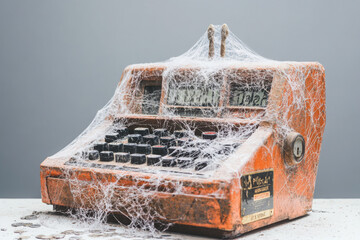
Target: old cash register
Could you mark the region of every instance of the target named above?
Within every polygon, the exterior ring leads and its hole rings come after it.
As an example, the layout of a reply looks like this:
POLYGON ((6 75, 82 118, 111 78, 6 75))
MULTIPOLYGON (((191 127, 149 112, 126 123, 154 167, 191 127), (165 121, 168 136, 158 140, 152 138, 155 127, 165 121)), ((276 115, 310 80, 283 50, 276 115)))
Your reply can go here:
POLYGON ((114 95, 83 133, 61 151, 43 161, 40 167, 42 202, 53 205, 56 210, 69 209, 78 213, 94 212, 83 216, 104 220, 111 214, 127 224, 149 230, 155 229, 157 225, 163 224, 173 229, 214 236, 231 237, 287 219, 292 219, 305 215, 311 210, 322 139, 325 125, 325 78, 323 65, 315 62, 285 62, 271 60, 260 56, 245 46, 225 25, 219 26, 210 25, 207 31, 192 48, 182 55, 160 63, 140 64, 128 66, 123 73, 114 95))

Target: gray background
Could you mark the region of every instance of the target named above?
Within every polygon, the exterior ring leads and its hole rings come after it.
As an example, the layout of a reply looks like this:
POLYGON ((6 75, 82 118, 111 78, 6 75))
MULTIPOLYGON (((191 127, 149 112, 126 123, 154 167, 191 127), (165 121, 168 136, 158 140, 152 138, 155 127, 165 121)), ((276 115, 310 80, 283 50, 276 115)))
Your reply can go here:
POLYGON ((263 56, 277 60, 318 61, 325 66, 327 85, 327 123, 320 160, 315 196, 329 198, 360 197, 359 122, 360 117, 359 96, 360 24, 359 1, 266 1, 169 1, 56 1, 6 1, 0 0, 0 197, 40 197, 39 165, 45 157, 54 154, 78 135, 90 122, 96 113, 112 96, 124 68, 128 64, 166 60, 170 57, 179 55, 191 47, 204 32, 210 23, 218 24, 227 23, 231 30, 250 47, 263 56))

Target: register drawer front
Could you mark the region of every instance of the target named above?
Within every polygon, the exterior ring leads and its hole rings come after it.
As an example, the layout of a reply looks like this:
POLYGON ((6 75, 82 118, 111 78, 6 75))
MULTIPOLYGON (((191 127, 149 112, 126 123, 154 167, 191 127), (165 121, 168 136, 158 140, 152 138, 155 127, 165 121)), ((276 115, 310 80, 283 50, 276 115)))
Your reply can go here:
MULTIPOLYGON (((206 196, 188 195, 184 195, 162 192, 152 192, 150 196, 142 197, 139 190, 136 201, 141 203, 143 198, 143 205, 147 207, 147 210, 154 211, 160 215, 161 220, 173 223, 210 228, 214 228, 226 230, 232 230, 232 226, 229 223, 231 213, 230 208, 230 200, 223 198, 219 198, 206 196)), ((47 185, 48 193, 51 205, 58 205, 73 208, 81 207, 91 209, 97 209, 104 196, 99 190, 102 190, 88 183, 90 182, 81 182, 77 181, 75 185, 71 187, 67 179, 47 177, 47 185), (76 190, 76 197, 71 193, 76 190)), ((113 205, 114 212, 120 212, 125 213, 130 209, 137 211, 136 206, 132 206, 128 199, 130 190, 133 195, 135 190, 129 188, 118 186, 110 200, 113 205)))

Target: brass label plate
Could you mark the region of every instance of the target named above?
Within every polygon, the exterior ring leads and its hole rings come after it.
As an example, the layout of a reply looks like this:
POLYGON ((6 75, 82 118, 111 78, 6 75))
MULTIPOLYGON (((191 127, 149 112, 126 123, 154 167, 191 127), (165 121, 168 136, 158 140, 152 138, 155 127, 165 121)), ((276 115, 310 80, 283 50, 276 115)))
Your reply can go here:
POLYGON ((247 174, 241 177, 241 184, 242 188, 241 195, 241 208, 242 224, 246 224, 252 222, 262 219, 267 218, 272 216, 274 211, 273 206, 273 168, 268 170, 260 171, 247 174))

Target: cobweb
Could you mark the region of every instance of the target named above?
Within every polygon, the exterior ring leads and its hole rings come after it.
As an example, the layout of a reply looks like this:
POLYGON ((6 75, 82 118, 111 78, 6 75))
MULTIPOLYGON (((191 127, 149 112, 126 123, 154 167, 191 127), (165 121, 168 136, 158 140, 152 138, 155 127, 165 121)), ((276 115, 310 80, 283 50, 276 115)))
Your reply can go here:
MULTIPOLYGON (((309 129, 302 132, 306 142, 306 157, 303 164, 316 174, 317 162, 311 160, 319 158, 319 151, 314 151, 308 147, 318 144, 322 137, 321 127, 322 122, 319 106, 324 97, 324 87, 321 83, 322 65, 314 64, 310 67, 294 62, 282 62, 264 58, 250 49, 229 30, 226 40, 225 56, 221 56, 222 26, 214 26, 214 55, 209 58, 209 37, 207 31, 188 51, 181 55, 162 62, 131 65, 126 68, 113 96, 105 106, 99 110, 90 125, 66 147, 51 157, 51 159, 70 159, 71 163, 77 166, 89 162, 88 154, 98 142, 103 142, 107 135, 117 134, 122 127, 132 128, 147 125, 146 116, 155 115, 162 117, 156 120, 156 127, 150 126, 150 133, 156 128, 169 129, 170 137, 175 133, 173 127, 183 130, 183 149, 191 149, 191 154, 196 155, 196 159, 179 172, 186 172, 188 178, 200 176, 209 179, 218 176, 220 169, 224 180, 231 181, 235 176, 240 181, 239 169, 247 164, 254 156, 254 152, 240 150, 245 147, 263 146, 269 157, 263 161, 275 161, 275 147, 283 145, 284 138, 289 133, 303 128, 293 123, 306 125, 309 129), (286 88, 281 94, 281 104, 276 108, 268 106, 270 91, 275 91, 270 85, 276 78, 286 82, 286 88), (258 141, 254 134, 266 124, 273 130, 264 132, 273 134, 275 140, 270 143, 258 141), (209 131, 216 132, 216 139, 208 141, 202 138, 203 131, 198 122, 192 120, 201 118, 208 122, 204 127, 209 131), (311 88, 312 96, 306 93, 306 82, 310 75, 316 80, 311 88), (291 117, 306 111, 306 122, 298 123, 291 117), (153 88, 144 86, 145 78, 154 83, 153 88), (155 88, 159 82, 163 89, 155 88), (222 96, 227 96, 225 103, 222 96), (163 101, 159 105, 159 97, 163 101), (224 87, 227 82, 229 87, 224 87)), ((154 192, 170 192, 174 194, 188 194, 181 178, 172 178, 175 174, 167 168, 148 166, 144 164, 140 168, 151 172, 150 177, 134 174, 131 178, 133 184, 123 185, 124 178, 130 178, 114 170, 111 179, 107 176, 93 178, 90 182, 77 177, 71 167, 63 169, 63 177, 69 181, 70 191, 76 202, 76 211, 70 212, 84 221, 101 222, 105 221, 110 213, 120 213, 124 215, 130 228, 143 229, 155 234, 159 228, 165 230, 175 219, 170 219, 162 209, 154 207, 156 200, 154 192), (93 210, 90 215, 88 209, 93 210)), ((279 191, 287 191, 295 201, 299 201, 304 192, 314 192, 314 178, 305 178, 297 179, 303 186, 300 192, 297 184, 293 184, 294 173, 288 172, 291 178, 283 182, 279 191)), ((105 163, 95 168, 87 168, 95 176, 99 176, 98 170, 105 167, 105 163)), ((219 189, 211 195, 220 197, 223 192, 219 189)), ((114 162, 111 166, 122 165, 114 162)), ((293 165, 286 168, 293 169, 293 165)))

